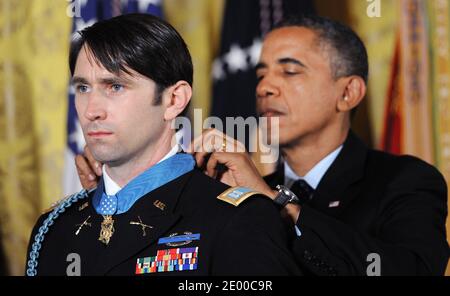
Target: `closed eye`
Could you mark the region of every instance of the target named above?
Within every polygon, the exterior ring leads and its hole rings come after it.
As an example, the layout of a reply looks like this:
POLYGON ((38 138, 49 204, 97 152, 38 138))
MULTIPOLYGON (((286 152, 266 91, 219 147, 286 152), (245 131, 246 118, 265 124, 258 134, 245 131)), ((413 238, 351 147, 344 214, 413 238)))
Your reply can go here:
POLYGON ((299 74, 303 73, 302 72, 297 70, 285 70, 282 72, 286 75, 291 76, 299 74))

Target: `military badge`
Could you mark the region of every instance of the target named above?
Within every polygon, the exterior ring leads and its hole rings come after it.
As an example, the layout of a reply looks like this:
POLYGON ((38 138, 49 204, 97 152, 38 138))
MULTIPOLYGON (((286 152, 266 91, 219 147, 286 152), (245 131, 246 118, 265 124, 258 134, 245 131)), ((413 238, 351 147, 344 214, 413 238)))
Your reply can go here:
POLYGON ((180 235, 177 234, 179 233, 175 233, 171 234, 167 237, 160 238, 158 241, 158 244, 165 244, 168 246, 173 247, 177 247, 187 245, 191 243, 192 241, 199 240, 200 238, 200 234, 193 234, 190 232, 184 232, 184 234, 180 235))
POLYGON ((260 194, 262 193, 255 191, 251 189, 243 187, 233 187, 228 189, 221 194, 217 197, 220 200, 224 201, 233 205, 237 207, 238 206, 247 199, 253 195, 260 194))
POLYGON ((76 237, 78 235, 84 226, 87 226, 91 227, 92 226, 91 223, 88 222, 91 217, 90 215, 83 223, 77 224, 78 228, 76 232, 75 233, 76 237))
POLYGON ((143 233, 144 238, 146 235, 146 228, 150 228, 149 229, 153 228, 153 226, 147 225, 143 223, 140 217, 141 216, 138 216, 139 222, 134 221, 130 221, 130 225, 134 225, 141 226, 143 233))

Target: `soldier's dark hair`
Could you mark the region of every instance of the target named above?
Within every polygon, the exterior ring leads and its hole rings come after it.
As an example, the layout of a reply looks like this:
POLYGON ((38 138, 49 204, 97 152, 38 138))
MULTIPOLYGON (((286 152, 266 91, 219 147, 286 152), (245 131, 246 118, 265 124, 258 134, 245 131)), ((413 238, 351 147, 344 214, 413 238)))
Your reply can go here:
POLYGON ((306 28, 314 31, 317 35, 318 44, 327 51, 330 61, 330 68, 335 79, 355 75, 359 76, 367 83, 369 70, 368 61, 368 57, 366 47, 356 33, 352 29, 345 25, 333 20, 324 17, 312 15, 301 15, 299 16, 291 16, 285 20, 277 24, 274 29, 296 26, 306 28))
POLYGON ((160 105, 162 98, 162 94, 165 89, 173 85, 178 81, 183 80, 187 82, 192 86, 193 82, 193 69, 192 60, 186 44, 178 32, 168 23, 154 16, 147 14, 127 14, 99 22, 79 32, 79 37, 72 42, 69 57, 70 70, 73 77, 77 58, 84 45, 88 46, 95 60, 110 72, 118 74, 122 72, 129 74, 131 69, 153 80, 157 85, 154 105, 160 105))

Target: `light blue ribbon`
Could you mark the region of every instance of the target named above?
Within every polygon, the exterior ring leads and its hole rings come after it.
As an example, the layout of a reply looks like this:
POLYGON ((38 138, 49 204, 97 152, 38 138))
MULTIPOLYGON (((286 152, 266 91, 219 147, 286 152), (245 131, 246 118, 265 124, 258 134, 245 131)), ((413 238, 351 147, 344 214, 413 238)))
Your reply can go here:
POLYGON ((193 170, 195 165, 195 161, 192 155, 183 153, 179 153, 153 166, 132 180, 114 196, 107 196, 104 189, 104 182, 102 178, 100 181, 98 187, 93 198, 93 205, 98 214, 106 215, 121 214, 126 212, 133 206, 135 202, 148 193, 193 170))

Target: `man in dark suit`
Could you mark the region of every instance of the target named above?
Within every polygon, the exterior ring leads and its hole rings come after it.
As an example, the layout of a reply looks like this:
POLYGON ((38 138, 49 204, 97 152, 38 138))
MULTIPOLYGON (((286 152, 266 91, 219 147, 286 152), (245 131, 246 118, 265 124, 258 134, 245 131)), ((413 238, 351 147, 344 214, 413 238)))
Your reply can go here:
MULTIPOLYGON (((302 234, 294 240, 292 251, 305 272, 317 275, 442 275, 445 271, 449 254, 445 227, 447 191, 445 181, 437 170, 423 161, 411 156, 395 156, 368 148, 351 130, 341 151, 314 191, 313 197, 302 205, 299 217, 295 224, 302 234)), ((286 184, 285 169, 281 168, 264 179, 273 188, 279 184, 286 184)))
MULTIPOLYGON (((298 264, 305 273, 312 275, 443 275, 450 253, 446 239, 445 222, 447 214, 447 187, 442 175, 433 167, 416 158, 408 156, 394 156, 367 148, 350 130, 351 114, 365 96, 368 73, 368 59, 364 44, 350 28, 322 17, 300 17, 285 21, 267 35, 264 40, 260 61, 257 67, 258 85, 256 91, 258 114, 269 119, 268 136, 272 135, 273 128, 271 118, 279 119, 278 141, 284 159, 275 173, 263 179, 246 153, 236 153, 219 149, 206 158, 207 152, 198 152, 202 139, 194 141, 193 150, 198 165, 204 168, 207 173, 230 185, 247 186, 271 197, 289 219, 297 234, 293 237, 291 249, 298 264), (227 171, 218 173, 217 164, 226 165, 227 171)), ((90 186, 86 181, 95 161, 77 157, 77 163, 84 186, 90 186)), ((215 129, 203 133, 203 139, 215 138, 216 143, 230 140, 215 129)), ((237 147, 239 143, 227 143, 224 147, 237 147)))
MULTIPOLYGON (((416 158, 408 156, 394 156, 367 148, 350 129, 351 114, 365 96, 368 71, 368 61, 365 45, 351 29, 336 22, 319 17, 300 17, 285 21, 266 36, 257 70, 258 84, 256 91, 258 114, 269 119, 268 136, 272 141, 270 119, 276 117, 279 121, 279 143, 284 160, 274 173, 262 180, 247 154, 216 151, 211 155, 205 167, 209 176, 215 176, 217 163, 224 164, 229 171, 218 176, 228 184, 247 186, 271 196, 289 217, 297 233, 291 249, 304 273, 315 275, 444 275, 449 256, 449 247, 446 240, 447 190, 445 180, 435 168, 416 158)), ((215 130, 205 132, 204 137, 216 137, 218 141, 225 136, 215 130)), ((205 152, 195 153, 198 164, 204 165, 205 152)))
POLYGON ((83 30, 72 45, 70 55, 70 68, 75 91, 75 102, 78 115, 88 147, 94 156, 103 163, 103 177, 95 190, 81 192, 65 199, 39 218, 30 239, 26 270, 27 275, 256 275, 287 275, 300 273, 288 248, 286 230, 276 208, 270 199, 243 187, 230 188, 194 169, 195 161, 192 155, 183 153, 173 141, 175 134, 172 123, 188 104, 192 93, 192 62, 187 47, 179 34, 167 23, 151 15, 130 14, 97 23, 83 30))

